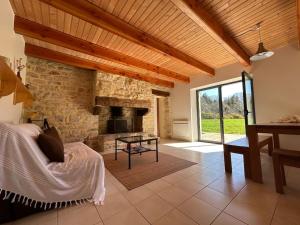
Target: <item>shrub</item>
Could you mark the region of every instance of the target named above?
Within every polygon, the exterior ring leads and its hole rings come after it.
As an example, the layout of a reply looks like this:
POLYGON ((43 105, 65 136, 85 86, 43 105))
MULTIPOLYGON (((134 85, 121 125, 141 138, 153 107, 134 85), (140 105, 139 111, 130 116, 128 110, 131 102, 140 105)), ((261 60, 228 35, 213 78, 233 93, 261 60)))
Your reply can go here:
POLYGON ((219 119, 219 114, 213 113, 202 113, 201 116, 202 119, 219 119))

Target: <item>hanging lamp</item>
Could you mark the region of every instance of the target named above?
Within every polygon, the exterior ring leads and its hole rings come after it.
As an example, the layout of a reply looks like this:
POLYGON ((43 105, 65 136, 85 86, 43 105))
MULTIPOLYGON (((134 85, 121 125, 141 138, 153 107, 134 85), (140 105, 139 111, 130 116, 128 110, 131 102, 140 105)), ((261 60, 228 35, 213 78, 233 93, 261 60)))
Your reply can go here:
POLYGON ((259 33, 259 37, 260 41, 258 47, 258 49, 255 55, 251 56, 250 59, 252 61, 259 61, 270 57, 275 54, 273 53, 275 52, 270 51, 265 48, 261 38, 261 33, 260 31, 261 27, 259 22, 257 25, 257 29, 259 33))

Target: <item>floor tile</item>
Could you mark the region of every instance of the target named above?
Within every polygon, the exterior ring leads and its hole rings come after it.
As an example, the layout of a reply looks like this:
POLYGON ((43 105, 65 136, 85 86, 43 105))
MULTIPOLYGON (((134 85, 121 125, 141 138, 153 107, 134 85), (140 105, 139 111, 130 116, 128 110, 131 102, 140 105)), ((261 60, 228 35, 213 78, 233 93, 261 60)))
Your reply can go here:
POLYGON ((249 204, 244 202, 235 201, 231 203, 230 203, 228 207, 225 210, 226 213, 250 225, 263 225, 270 224, 272 217, 273 213, 268 210, 267 211, 256 205, 249 204))
POLYGON ((278 203, 272 220, 272 224, 275 225, 283 225, 287 224, 296 225, 300 225, 300 192, 294 192, 292 193, 288 191, 287 189, 284 195, 280 195, 278 203))
POLYGON ((225 212, 242 221, 248 224, 268 224, 270 223, 275 210, 276 206, 279 196, 271 187, 271 189, 265 185, 250 182, 233 200, 230 204, 226 207, 225 212))
POLYGON ((151 223, 153 223, 170 211, 173 207, 167 202, 156 195, 154 195, 149 198, 143 201, 136 205, 136 207, 141 214, 151 223))
POLYGON ((75 207, 71 209, 73 210, 68 209, 64 209, 58 210, 58 225, 93 225, 98 223, 101 222, 100 216, 99 215, 95 206, 90 204, 86 204, 85 206, 81 207, 75 207))
POLYGON ((206 186, 204 185, 203 185, 194 181, 189 179, 186 179, 182 181, 175 184, 175 186, 179 188, 187 193, 194 194, 198 192, 206 186))
POLYGON ((166 181, 162 179, 157 179, 159 180, 156 180, 147 184, 146 183, 146 187, 147 187, 152 190, 152 191, 156 193, 165 189, 168 188, 172 187, 172 185, 167 182, 166 181))
POLYGON ((136 188, 132 190, 123 192, 124 196, 133 204, 136 204, 145 199, 149 197, 154 194, 150 189, 145 186, 141 186, 141 187, 136 188))
POLYGON ((246 224, 229 215, 225 213, 221 213, 215 220, 212 224, 213 225, 246 225, 246 224))
POLYGON ((174 209, 168 213, 156 222, 155 221, 154 225, 198 225, 194 221, 186 216, 182 213, 176 209, 174 209))
POLYGON ((212 223, 212 222, 217 216, 220 212, 218 209, 194 197, 189 200, 185 202, 177 208, 186 215, 191 218, 199 224, 204 225, 208 225, 212 223))
POLYGON ((105 182, 106 193, 106 197, 111 196, 109 195, 114 195, 120 192, 118 188, 110 182, 105 182))
POLYGON ((188 177, 196 173, 201 171, 202 167, 198 164, 187 168, 180 171, 178 171, 178 175, 179 174, 187 178, 188 177))
POLYGON ((125 209, 132 207, 128 200, 121 194, 119 194, 121 193, 110 196, 108 196, 105 201, 104 205, 101 205, 97 206, 97 209, 102 219, 105 219, 114 215, 120 212, 125 209))
POLYGON ((12 224, 17 225, 42 225, 40 224, 47 225, 57 225, 57 210, 50 210, 52 211, 43 212, 27 217, 21 219, 13 222, 12 224))
MULTIPOLYGON (((200 163, 192 166, 133 190, 129 191, 107 170, 105 182, 107 191, 104 206, 95 206, 90 203, 42 213, 36 214, 7 225, 58 225, 104 225, 146 225, 150 223, 156 225, 193 225, 197 224, 230 225, 242 225, 243 223, 251 225, 263 225, 267 224, 278 225, 300 225, 300 170, 292 167, 286 167, 287 179, 287 184, 284 195, 278 195, 275 190, 272 159, 265 154, 261 154, 264 184, 258 184, 244 178, 242 158, 237 154, 232 156, 233 166, 233 175, 224 174, 223 152, 213 152, 205 153, 184 149, 184 147, 173 147, 160 145, 161 152, 200 163), (186 199, 182 192, 186 193, 190 196, 186 199), (223 213, 219 209, 224 209, 223 213)), ((173 141, 171 143, 178 143, 173 141)))
POLYGON ((192 196, 192 193, 188 193, 176 187, 170 187, 172 188, 168 188, 158 193, 158 194, 162 199, 166 200, 166 201, 174 206, 176 206, 180 204, 192 196))
POLYGON ((107 225, 149 225, 149 224, 137 210, 133 208, 128 209, 124 208, 123 211, 113 216, 106 219, 104 219, 104 224, 107 225))
POLYGON ((255 183, 249 183, 238 195, 234 200, 234 201, 238 201, 248 203, 254 205, 259 205, 259 207, 264 208, 264 209, 273 211, 278 200, 279 196, 274 190, 272 186, 272 188, 270 188, 264 185, 255 183))
POLYGON ((232 199, 232 198, 226 195, 214 190, 207 187, 202 190, 198 192, 195 196, 196 197, 201 200, 205 201, 205 202, 210 204, 215 207, 222 210, 227 206, 232 199))
POLYGON ((197 173, 193 175, 188 178, 187 180, 199 183, 203 185, 207 185, 211 183, 212 182, 218 178, 215 176, 205 175, 201 173, 197 173))
POLYGON ((216 190, 225 194, 231 197, 233 197, 237 195, 243 188, 246 184, 246 182, 244 178, 240 176, 234 176, 230 177, 223 177, 216 180, 210 184, 209 185, 210 188, 216 190))
POLYGON ((185 177, 181 175, 179 174, 181 173, 173 173, 173 174, 166 176, 161 179, 163 179, 168 182, 168 183, 173 184, 180 182, 184 179, 185 179, 185 177))
POLYGON ((112 176, 107 180, 110 182, 120 191, 127 191, 127 188, 116 179, 116 178, 112 176))

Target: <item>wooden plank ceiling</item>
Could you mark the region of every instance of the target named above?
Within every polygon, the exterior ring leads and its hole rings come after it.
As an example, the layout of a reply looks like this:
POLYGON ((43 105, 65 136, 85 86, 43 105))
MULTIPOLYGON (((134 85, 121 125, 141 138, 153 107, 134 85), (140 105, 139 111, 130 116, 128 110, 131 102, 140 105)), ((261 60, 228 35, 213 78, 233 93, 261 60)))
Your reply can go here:
MULTIPOLYGON (((45 48, 108 66, 153 78, 166 80, 170 82, 189 82, 189 77, 212 74, 214 69, 238 62, 247 64, 247 56, 256 52, 258 41, 257 32, 250 32, 245 35, 238 35, 249 29, 262 20, 262 37, 266 47, 272 49, 283 46, 297 39, 297 9, 296 0, 204 0, 200 1, 192 0, 83 0, 66 1, 58 0, 53 1, 47 0, 10 0, 16 15, 20 17, 80 39, 133 58, 156 67, 161 70, 149 70, 148 68, 119 62, 93 54, 66 46, 51 42, 44 38, 24 34, 26 43, 45 48), (85 1, 98 9, 106 12, 129 25, 129 31, 133 27, 143 35, 141 39, 129 39, 125 34, 110 28, 103 29, 97 21, 89 20, 67 8, 62 9, 67 2, 80 5, 85 1), (201 10, 207 12, 213 25, 218 28, 212 29, 200 23, 202 21, 207 21, 205 17, 200 20, 197 16, 201 16, 201 10), (140 44, 139 41, 149 39, 157 41, 153 44, 163 44, 154 49, 145 44, 140 44), (197 6, 200 10, 190 10, 195 8, 186 6, 197 6), (165 69, 171 76, 161 73, 165 69), (215 36, 214 31, 218 31, 220 35, 215 36), (206 65, 201 68, 201 64, 206 65), (183 8, 182 3, 186 4, 183 8)), ((95 9, 91 15, 97 16, 95 9)))

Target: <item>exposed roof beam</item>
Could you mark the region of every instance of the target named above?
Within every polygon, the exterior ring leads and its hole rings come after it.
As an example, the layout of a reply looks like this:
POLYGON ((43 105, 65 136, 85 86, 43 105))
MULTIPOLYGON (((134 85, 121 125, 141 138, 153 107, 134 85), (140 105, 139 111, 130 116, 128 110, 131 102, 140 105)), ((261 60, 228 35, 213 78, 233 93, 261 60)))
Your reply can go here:
POLYGON ((190 18, 203 29, 213 38, 218 42, 241 63, 246 66, 250 65, 250 56, 246 52, 220 25, 205 9, 203 9, 197 0, 171 0, 174 4, 190 18))
POLYGON ((145 62, 130 56, 124 54, 95 44, 75 37, 56 30, 31 21, 17 16, 15 16, 15 21, 14 26, 15 32, 26 36, 50 43, 56 45, 70 49, 93 56, 102 58, 108 60, 127 65, 134 66, 140 68, 163 75, 165 77, 174 81, 179 81, 187 83, 190 81, 189 77, 169 70, 155 65, 150 63, 145 62))
POLYGON ((154 89, 152 89, 152 94, 158 96, 165 97, 169 97, 170 95, 170 93, 168 92, 163 91, 154 89))
POLYGON ((214 75, 214 69, 202 62, 173 47, 142 31, 111 14, 110 14, 93 4, 88 1, 84 0, 65 1, 63 0, 40 0, 43 2, 77 17, 88 22, 104 29, 147 48, 167 55, 177 59, 193 66, 211 75, 214 75))
POLYGON ((298 33, 298 44, 300 48, 300 0, 297 0, 297 19, 298 33))
POLYGON ((156 78, 126 70, 119 68, 114 67, 97 62, 80 58, 48 49, 40 47, 26 43, 25 48, 25 55, 45 59, 74 66, 82 68, 89 69, 97 70, 109 73, 116 74, 127 77, 147 82, 156 85, 172 88, 174 87, 174 83, 172 82, 156 78))

